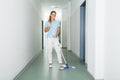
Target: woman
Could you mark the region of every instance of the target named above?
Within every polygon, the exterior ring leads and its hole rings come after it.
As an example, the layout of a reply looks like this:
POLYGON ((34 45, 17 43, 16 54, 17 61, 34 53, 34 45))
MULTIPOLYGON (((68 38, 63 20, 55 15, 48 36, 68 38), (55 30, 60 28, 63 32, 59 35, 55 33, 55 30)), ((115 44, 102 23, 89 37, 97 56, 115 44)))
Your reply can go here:
POLYGON ((58 40, 58 36, 60 33, 60 22, 56 20, 55 21, 56 13, 55 11, 51 11, 49 18, 49 20, 45 23, 45 27, 44 31, 47 32, 47 49, 48 59, 49 67, 52 68, 52 63, 53 65, 52 60, 52 49, 54 48, 56 50, 58 61, 61 67, 62 65, 63 67, 62 59, 60 51, 59 41, 58 40))

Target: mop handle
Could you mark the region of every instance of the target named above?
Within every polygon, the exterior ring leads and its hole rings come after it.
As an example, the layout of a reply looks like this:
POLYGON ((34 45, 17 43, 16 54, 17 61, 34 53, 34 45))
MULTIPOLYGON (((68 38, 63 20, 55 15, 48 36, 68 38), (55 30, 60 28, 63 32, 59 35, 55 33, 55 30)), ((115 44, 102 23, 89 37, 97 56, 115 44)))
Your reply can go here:
POLYGON ((67 64, 66 60, 64 56, 61 48, 60 47, 60 52, 62 56, 65 63, 66 64, 67 64))

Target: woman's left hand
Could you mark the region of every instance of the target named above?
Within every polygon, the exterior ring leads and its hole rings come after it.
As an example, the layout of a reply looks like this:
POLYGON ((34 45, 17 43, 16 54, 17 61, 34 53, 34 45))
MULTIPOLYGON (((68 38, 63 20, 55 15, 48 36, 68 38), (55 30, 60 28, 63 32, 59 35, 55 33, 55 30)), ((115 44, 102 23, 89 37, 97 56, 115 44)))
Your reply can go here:
POLYGON ((57 38, 57 35, 54 35, 54 38, 57 38))

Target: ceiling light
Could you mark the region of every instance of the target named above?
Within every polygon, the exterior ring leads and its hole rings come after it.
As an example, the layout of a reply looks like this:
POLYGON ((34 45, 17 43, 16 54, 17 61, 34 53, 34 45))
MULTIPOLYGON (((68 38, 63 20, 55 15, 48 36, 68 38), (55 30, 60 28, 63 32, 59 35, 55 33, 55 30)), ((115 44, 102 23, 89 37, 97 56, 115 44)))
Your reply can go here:
POLYGON ((52 5, 51 8, 56 8, 56 6, 52 5))

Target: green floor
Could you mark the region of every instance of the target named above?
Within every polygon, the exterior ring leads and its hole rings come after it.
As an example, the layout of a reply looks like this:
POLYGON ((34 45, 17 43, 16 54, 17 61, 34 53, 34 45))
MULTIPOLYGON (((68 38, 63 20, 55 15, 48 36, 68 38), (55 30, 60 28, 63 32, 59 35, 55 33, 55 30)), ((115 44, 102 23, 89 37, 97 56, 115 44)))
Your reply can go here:
POLYGON ((73 69, 71 67, 67 70, 61 70, 57 69, 60 67, 58 65, 56 55, 54 50, 53 53, 53 58, 54 58, 53 60, 54 64, 52 69, 50 69, 48 68, 47 59, 47 55, 45 53, 41 53, 40 55, 30 66, 17 80, 94 80, 87 71, 87 70, 84 63, 83 62, 79 62, 81 61, 72 53, 71 52, 67 52, 67 50, 63 49, 64 54, 68 62, 69 66, 74 66, 77 68, 73 69))

